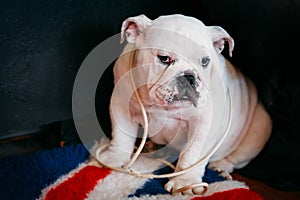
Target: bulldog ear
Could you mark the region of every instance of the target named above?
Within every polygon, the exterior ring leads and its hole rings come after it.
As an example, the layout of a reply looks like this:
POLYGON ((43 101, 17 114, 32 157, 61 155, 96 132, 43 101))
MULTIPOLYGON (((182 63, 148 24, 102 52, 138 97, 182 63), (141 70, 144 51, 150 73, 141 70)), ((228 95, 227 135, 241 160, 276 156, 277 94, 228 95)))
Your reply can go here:
POLYGON ((137 37, 144 32, 144 29, 151 24, 151 20, 144 15, 140 15, 135 17, 130 17, 125 20, 122 24, 121 31, 121 38, 120 42, 123 43, 125 39, 125 34, 128 43, 135 43, 137 37))
POLYGON ((213 41, 213 44, 215 48, 218 53, 221 53, 224 48, 224 45, 226 41, 228 42, 229 46, 229 54, 231 58, 232 56, 232 52, 234 48, 234 41, 233 39, 222 27, 218 26, 210 26, 208 27, 211 33, 213 41))

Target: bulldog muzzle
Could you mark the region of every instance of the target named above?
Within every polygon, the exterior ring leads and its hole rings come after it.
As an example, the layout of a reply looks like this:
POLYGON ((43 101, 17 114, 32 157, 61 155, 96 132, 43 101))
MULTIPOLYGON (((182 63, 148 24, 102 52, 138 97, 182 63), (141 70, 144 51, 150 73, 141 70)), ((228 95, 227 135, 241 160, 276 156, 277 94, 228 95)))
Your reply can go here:
POLYGON ((202 85, 200 80, 198 76, 192 71, 186 71, 182 73, 181 73, 175 77, 171 83, 168 86, 164 85, 158 88, 156 94, 157 97, 168 104, 173 104, 171 103, 177 102, 190 101, 196 108, 198 104, 198 100, 200 96, 200 90, 202 85))
POLYGON ((198 77, 194 74, 190 72, 185 72, 184 75, 180 76, 179 75, 176 79, 178 89, 178 93, 176 96, 176 100, 179 101, 191 101, 196 108, 197 106, 197 102, 200 94, 199 93, 197 90, 197 89, 199 86, 199 81, 197 81, 198 77))

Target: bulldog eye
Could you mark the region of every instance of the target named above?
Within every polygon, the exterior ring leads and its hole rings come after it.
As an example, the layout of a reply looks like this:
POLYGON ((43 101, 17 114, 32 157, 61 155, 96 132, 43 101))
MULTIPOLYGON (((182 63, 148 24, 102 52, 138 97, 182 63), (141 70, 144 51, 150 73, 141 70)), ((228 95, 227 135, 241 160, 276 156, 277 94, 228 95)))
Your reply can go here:
POLYGON ((203 67, 207 67, 210 62, 210 58, 207 56, 208 57, 203 57, 201 61, 202 68, 203 67))
POLYGON ((157 55, 158 58, 161 63, 165 65, 169 65, 173 63, 174 63, 175 59, 174 61, 171 57, 164 55, 157 55))

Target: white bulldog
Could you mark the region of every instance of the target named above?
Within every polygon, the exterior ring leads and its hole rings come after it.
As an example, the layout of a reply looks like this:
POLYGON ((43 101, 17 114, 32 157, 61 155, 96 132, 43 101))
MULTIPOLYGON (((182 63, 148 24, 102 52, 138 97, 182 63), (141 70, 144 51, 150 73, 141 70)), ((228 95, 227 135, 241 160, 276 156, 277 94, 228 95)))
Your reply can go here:
MULTIPOLYGON (((154 20, 150 20, 145 15, 130 17, 123 22, 121 32, 121 43, 126 39, 127 43, 122 54, 115 63, 114 70, 114 78, 115 86, 111 100, 110 111, 112 126, 112 139, 107 149, 100 154, 100 160, 108 165, 120 167, 126 164, 130 159, 138 133, 139 126, 144 126, 144 121, 141 110, 132 85, 129 72, 132 66, 133 78, 145 109, 149 123, 149 137, 155 144, 170 145, 179 151, 179 157, 175 171, 180 171, 189 167, 201 159, 206 158, 200 165, 184 174, 169 179, 165 187, 168 191, 173 192, 185 186, 201 182, 207 164, 211 169, 216 170, 227 179, 232 178, 229 174, 235 169, 243 167, 260 152, 270 136, 272 124, 271 119, 257 97, 255 86, 236 69, 221 55, 225 42, 228 42, 230 56, 233 50, 234 41, 224 29, 218 26, 206 26, 200 21, 194 18, 181 15, 162 16, 154 20), (209 154, 226 131, 226 136, 223 142, 209 158, 204 157, 209 154), (130 56, 134 56, 131 64, 130 56)), ((197 187, 184 190, 183 194, 201 194, 205 188, 197 187)))

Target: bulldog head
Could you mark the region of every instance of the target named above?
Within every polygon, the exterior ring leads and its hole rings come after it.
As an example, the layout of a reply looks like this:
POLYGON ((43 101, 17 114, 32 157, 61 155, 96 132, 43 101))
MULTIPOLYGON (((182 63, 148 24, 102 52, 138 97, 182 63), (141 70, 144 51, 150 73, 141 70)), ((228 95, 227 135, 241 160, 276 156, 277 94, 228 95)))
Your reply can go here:
POLYGON ((138 70, 134 75, 136 81, 147 81, 146 88, 145 88, 149 101, 164 106, 169 106, 189 104, 199 107, 205 103, 209 97, 210 92, 207 80, 217 72, 224 73, 224 60, 220 54, 224 47, 226 40, 229 44, 229 52, 231 57, 234 45, 234 41, 224 29, 218 26, 206 26, 200 21, 194 18, 181 15, 176 15, 162 16, 154 20, 150 20, 144 15, 132 17, 125 20, 122 25, 121 36, 121 43, 126 37, 127 42, 135 47, 136 51, 134 61, 134 67, 139 67, 143 70, 138 70))

